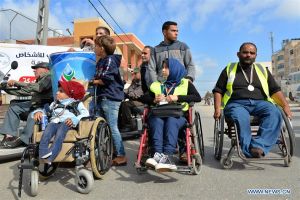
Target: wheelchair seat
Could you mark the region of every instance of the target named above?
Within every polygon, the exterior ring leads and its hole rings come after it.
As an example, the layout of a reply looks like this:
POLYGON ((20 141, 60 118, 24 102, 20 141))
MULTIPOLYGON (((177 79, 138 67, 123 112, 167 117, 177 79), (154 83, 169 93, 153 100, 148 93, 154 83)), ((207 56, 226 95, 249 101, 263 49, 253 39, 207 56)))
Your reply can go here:
MULTIPOLYGON (((253 126, 259 126, 260 122, 260 118, 257 116, 250 116, 250 125, 253 126)), ((230 127, 234 126, 234 122, 233 119, 226 117, 225 118, 225 122, 226 122, 228 127, 230 127)))

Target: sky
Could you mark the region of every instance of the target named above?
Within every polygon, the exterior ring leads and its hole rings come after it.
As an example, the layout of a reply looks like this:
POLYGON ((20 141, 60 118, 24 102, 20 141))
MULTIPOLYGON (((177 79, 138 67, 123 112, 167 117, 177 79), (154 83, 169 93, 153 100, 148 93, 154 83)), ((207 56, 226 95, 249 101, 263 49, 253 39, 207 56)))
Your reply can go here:
MULTIPOLYGON (((275 52, 281 49, 282 40, 300 38, 300 0, 49 0, 50 9, 49 20, 49 27, 63 30, 64 35, 68 35, 67 28, 72 32, 73 28, 72 22, 76 19, 85 18, 100 17, 91 4, 93 4, 105 19, 114 29, 118 33, 133 33, 146 45, 155 46, 164 39, 160 29, 164 21, 177 21, 179 30, 179 40, 185 43, 190 47, 196 68, 196 77, 195 84, 202 95, 213 89, 221 71, 228 63, 237 61, 236 53, 243 42, 251 42, 256 43, 258 50, 257 62, 270 62, 272 53, 270 34, 273 33, 273 48, 275 52), (120 30, 102 6, 101 2, 121 28, 120 30)), ((34 20, 37 20, 38 0, 0 0, 0 40, 10 39, 23 39, 34 38, 36 30, 36 24, 18 14, 14 19, 15 13, 11 11, 4 11, 4 9, 12 9, 34 20)))

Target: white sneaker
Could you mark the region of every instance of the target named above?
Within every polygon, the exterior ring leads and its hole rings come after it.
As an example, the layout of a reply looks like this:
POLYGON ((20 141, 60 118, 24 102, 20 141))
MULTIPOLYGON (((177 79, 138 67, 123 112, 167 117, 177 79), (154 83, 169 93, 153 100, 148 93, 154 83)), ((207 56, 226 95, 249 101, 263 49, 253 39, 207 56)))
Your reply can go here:
POLYGON ((155 167, 158 163, 162 157, 163 154, 161 154, 157 152, 156 152, 152 158, 148 158, 145 163, 146 166, 150 167, 155 168, 155 167))
POLYGON ((168 155, 161 154, 163 155, 159 162, 155 167, 155 170, 158 172, 169 172, 176 171, 177 169, 177 167, 168 156, 168 155))
POLYGON ((45 156, 40 157, 43 159, 45 159, 49 158, 52 154, 52 152, 48 152, 50 153, 43 155, 45 156))

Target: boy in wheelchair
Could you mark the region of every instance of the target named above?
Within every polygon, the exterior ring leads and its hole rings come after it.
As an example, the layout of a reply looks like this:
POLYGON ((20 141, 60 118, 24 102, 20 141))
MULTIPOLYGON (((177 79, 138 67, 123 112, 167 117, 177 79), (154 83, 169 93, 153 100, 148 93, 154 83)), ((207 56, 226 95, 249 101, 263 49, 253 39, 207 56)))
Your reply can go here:
MULTIPOLYGON (((49 108, 50 119, 50 123, 46 127, 43 133, 39 146, 39 158, 44 159, 45 163, 51 163, 56 157, 59 153, 61 149, 63 142, 67 132, 71 129, 76 127, 82 117, 86 117, 89 116, 89 112, 80 101, 85 95, 85 90, 82 84, 75 81, 59 81, 58 87, 59 86, 58 90, 56 94, 56 101, 52 102, 49 108), (49 144, 53 136, 55 136, 54 141, 49 149, 49 144)), ((48 112, 45 110, 37 110, 33 112, 35 122, 36 121, 41 121, 42 117, 48 112)))
MULTIPOLYGON (((165 82, 161 83, 157 81, 151 84, 149 93, 144 95, 143 101, 151 106, 158 105, 180 103, 181 105, 182 111, 187 111, 189 107, 188 102, 200 102, 201 98, 194 85, 188 80, 184 78, 186 75, 186 71, 183 65, 178 60, 171 58, 164 60, 162 72, 165 82)), ((155 168, 155 170, 159 172, 172 171, 176 171, 177 167, 174 163, 174 158, 173 156, 176 151, 179 130, 181 130, 187 122, 185 116, 173 116, 172 110, 169 109, 170 113, 169 117, 157 115, 150 109, 150 113, 148 119, 149 131, 149 135, 151 139, 151 145, 154 154, 152 158, 147 158, 145 165, 151 167, 155 168)))

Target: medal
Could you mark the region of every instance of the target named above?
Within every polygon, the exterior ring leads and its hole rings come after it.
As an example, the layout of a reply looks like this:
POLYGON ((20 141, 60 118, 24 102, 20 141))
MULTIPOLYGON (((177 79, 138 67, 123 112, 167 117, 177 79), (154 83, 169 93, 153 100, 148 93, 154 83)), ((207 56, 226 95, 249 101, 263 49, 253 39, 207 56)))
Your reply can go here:
POLYGON ((254 87, 252 84, 253 80, 253 65, 251 65, 250 80, 248 78, 242 67, 241 66, 241 70, 246 80, 249 84, 247 88, 249 92, 250 90, 250 92, 254 91, 255 88, 254 87))
POLYGON ((248 85, 247 89, 250 91, 254 91, 254 86, 250 84, 251 85, 248 85))

